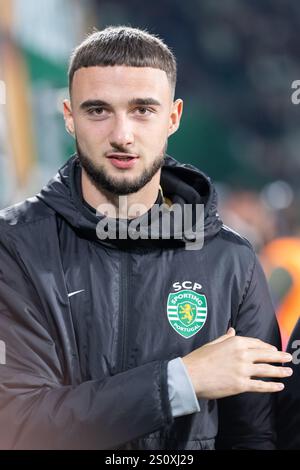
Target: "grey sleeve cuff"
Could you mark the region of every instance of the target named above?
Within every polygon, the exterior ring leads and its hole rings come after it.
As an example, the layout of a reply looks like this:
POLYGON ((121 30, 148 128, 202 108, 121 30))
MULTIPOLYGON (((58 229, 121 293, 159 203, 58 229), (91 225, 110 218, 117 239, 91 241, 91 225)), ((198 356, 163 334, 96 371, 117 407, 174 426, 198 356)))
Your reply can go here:
POLYGON ((173 417, 181 416, 191 414, 200 411, 200 407, 190 378, 186 368, 181 358, 179 357, 168 362, 168 387, 170 404, 173 417))

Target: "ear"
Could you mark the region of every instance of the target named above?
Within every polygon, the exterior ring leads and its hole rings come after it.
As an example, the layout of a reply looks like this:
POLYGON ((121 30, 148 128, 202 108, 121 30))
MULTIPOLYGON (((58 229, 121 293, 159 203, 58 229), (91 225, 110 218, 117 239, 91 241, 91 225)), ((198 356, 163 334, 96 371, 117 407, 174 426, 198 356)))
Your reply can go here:
POLYGON ((63 113, 65 122, 65 126, 68 133, 74 137, 75 136, 74 119, 73 121, 72 109, 71 104, 69 100, 65 99, 63 102, 63 113))
POLYGON ((168 136, 169 136, 176 132, 179 127, 183 109, 183 100, 181 99, 177 99, 174 103, 173 101, 170 117, 168 136))

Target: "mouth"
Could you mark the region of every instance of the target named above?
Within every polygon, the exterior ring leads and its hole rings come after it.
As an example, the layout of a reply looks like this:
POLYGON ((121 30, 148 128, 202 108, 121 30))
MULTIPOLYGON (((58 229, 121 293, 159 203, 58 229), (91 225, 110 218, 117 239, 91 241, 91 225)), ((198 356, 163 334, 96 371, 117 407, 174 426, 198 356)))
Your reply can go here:
POLYGON ((133 167, 138 159, 139 159, 139 156, 134 154, 116 153, 111 153, 107 155, 107 157, 110 161, 114 167, 121 169, 125 169, 133 167))
POLYGON ((138 155, 133 154, 117 153, 111 153, 107 155, 107 158, 112 159, 124 160, 128 161, 134 159, 139 158, 138 155))

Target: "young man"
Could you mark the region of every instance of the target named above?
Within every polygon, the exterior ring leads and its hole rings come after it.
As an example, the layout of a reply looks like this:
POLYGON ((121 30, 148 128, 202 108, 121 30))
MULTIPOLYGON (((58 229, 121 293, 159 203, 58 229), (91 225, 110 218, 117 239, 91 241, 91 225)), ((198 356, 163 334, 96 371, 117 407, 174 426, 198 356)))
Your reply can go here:
POLYGON ((70 101, 63 102, 66 127, 76 140, 77 153, 60 169, 56 177, 35 197, 1 213, 0 293, 0 333, 6 347, 6 364, 0 367, 0 444, 1 448, 96 449, 214 449, 216 436, 218 448, 274 448, 274 393, 283 389, 277 378, 289 376, 291 369, 271 364, 289 361, 292 357, 277 350, 280 346, 279 333, 262 270, 249 243, 223 225, 217 214, 215 190, 206 176, 193 166, 181 164, 166 154, 167 140, 179 127, 183 104, 181 99, 175 100, 176 64, 173 54, 161 40, 140 30, 124 27, 112 27, 92 34, 73 52, 69 72, 70 101), (152 208, 163 208, 165 216, 175 205, 184 210, 167 224, 156 225, 163 217, 152 208), (204 221, 199 226, 197 208, 204 204, 204 221), (192 208, 190 224, 182 216, 187 206, 192 208))

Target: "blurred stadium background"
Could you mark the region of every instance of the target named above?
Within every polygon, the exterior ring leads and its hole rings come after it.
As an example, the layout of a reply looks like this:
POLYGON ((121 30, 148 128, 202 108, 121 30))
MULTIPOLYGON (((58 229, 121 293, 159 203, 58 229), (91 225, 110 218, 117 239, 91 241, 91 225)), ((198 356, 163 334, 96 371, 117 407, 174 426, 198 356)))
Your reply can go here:
POLYGON ((211 176, 218 188, 221 214, 225 222, 250 240, 261 258, 268 278, 281 329, 284 345, 300 313, 300 184, 300 105, 293 104, 291 98, 293 80, 300 80, 300 3, 294 0, 225 0, 154 0, 142 3, 137 0, 0 0, 0 207, 4 207, 34 194, 56 173, 57 169, 74 151, 73 141, 65 131, 62 115, 62 99, 67 96, 67 68, 70 51, 95 27, 100 29, 108 25, 125 24, 144 28, 163 38, 174 51, 179 62, 177 96, 185 99, 184 115, 180 131, 170 140, 168 152, 180 161, 193 163, 211 176))

